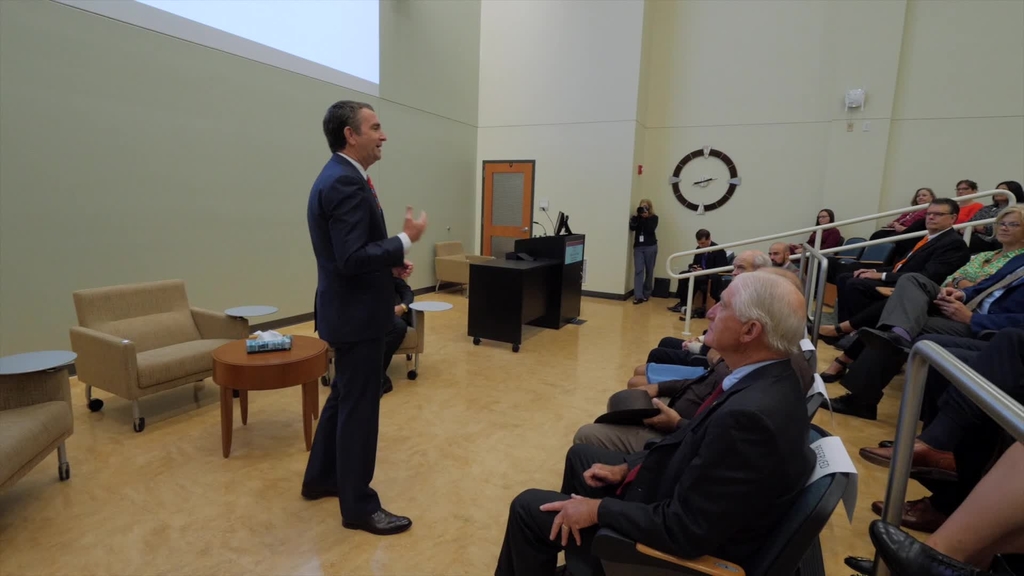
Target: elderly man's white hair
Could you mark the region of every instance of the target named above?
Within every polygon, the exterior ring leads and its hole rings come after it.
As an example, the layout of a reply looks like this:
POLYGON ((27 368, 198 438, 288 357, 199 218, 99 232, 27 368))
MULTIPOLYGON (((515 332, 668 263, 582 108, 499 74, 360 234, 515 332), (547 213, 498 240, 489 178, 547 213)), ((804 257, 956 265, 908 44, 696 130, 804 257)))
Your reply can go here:
POLYGON ((753 250, 741 252, 741 254, 737 257, 750 258, 753 270, 757 270, 763 268, 772 266, 772 262, 769 256, 761 251, 753 250))
POLYGON ((789 355, 800 352, 800 340, 804 338, 806 326, 806 303, 803 296, 793 283, 778 275, 758 273, 740 275, 729 285, 732 290, 732 307, 736 316, 741 322, 756 321, 762 326, 765 342, 770 349, 781 354, 789 355))

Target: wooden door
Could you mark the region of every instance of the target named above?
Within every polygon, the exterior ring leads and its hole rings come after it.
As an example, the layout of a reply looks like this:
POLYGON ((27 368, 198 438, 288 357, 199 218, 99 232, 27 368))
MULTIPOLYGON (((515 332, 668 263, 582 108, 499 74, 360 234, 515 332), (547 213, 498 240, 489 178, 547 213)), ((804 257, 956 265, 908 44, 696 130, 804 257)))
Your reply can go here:
POLYGON ((530 238, 532 234, 534 177, 535 161, 483 161, 483 201, 481 254, 503 258, 506 253, 512 251, 516 239, 530 238))

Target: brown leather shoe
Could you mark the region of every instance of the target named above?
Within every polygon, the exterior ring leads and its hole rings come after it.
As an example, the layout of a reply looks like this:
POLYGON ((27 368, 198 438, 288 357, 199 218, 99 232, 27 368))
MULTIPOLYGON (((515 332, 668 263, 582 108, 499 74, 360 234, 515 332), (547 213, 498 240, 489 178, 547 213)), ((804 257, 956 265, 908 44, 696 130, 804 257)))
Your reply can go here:
MULTIPOLYGON (((947 517, 932 506, 928 497, 912 501, 904 503, 902 514, 901 526, 913 530, 930 533, 934 532, 946 521, 947 517)), ((872 511, 878 516, 882 515, 884 501, 874 501, 871 506, 872 511)))
MULTIPOLYGON (((913 449, 912 468, 911 472, 919 477, 926 477, 945 480, 957 480, 957 475, 954 454, 950 452, 936 450, 920 440, 915 440, 913 449)), ((860 449, 859 454, 865 460, 873 464, 884 467, 889 467, 892 459, 894 448, 868 447, 860 449)))

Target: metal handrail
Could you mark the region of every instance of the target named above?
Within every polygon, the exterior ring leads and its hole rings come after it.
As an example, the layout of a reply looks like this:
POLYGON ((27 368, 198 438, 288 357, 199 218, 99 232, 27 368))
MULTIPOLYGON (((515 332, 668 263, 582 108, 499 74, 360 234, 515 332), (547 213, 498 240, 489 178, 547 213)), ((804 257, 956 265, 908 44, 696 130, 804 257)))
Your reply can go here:
MULTIPOLYGON (((926 379, 929 367, 935 367, 952 385, 957 388, 1019 442, 1024 442, 1024 407, 1007 394, 982 377, 951 354, 933 342, 923 341, 914 345, 908 358, 906 378, 898 419, 894 446, 882 516, 884 521, 894 526, 900 526, 912 462, 912 454, 918 420, 920 416, 926 379)), ((874 562, 874 576, 889 576, 890 572, 876 551, 874 562)))
POLYGON ((812 325, 810 338, 815 347, 817 346, 824 302, 824 296, 827 284, 827 272, 829 264, 828 260, 820 251, 805 243, 804 248, 808 266, 801 265, 801 269, 804 270, 805 286, 805 298, 809 309, 811 305, 812 288, 817 284, 817 288, 814 292, 813 314, 810 318, 812 325), (810 259, 818 260, 817 275, 816 279, 810 272, 810 259))
MULTIPOLYGON (((824 225, 742 241, 694 249, 672 254, 666 262, 666 272, 670 278, 688 279, 685 320, 683 335, 689 337, 692 307, 693 283, 690 279, 711 274, 726 273, 732 271, 732 266, 692 272, 678 273, 673 272, 671 263, 674 258, 698 254, 785 237, 804 231, 825 229, 878 218, 897 213, 927 209, 928 205, 920 205, 907 210, 896 210, 852 219, 832 224, 824 225)), ((861 248, 907 239, 923 237, 929 233, 925 230, 861 242, 856 245, 861 248)), ((1007 206, 1017 204, 1014 195, 1004 190, 990 190, 957 198, 957 201, 1003 194, 1009 199, 1007 206)), ((972 222, 967 222, 951 226, 955 230, 967 229, 963 240, 969 243, 972 228, 976 226, 996 223, 996 217, 972 222)), ((821 235, 816 235, 814 248, 821 255, 829 255, 849 249, 849 245, 820 250, 821 235)), ((809 270, 814 284, 821 272, 816 267, 809 270)), ((800 254, 790 256, 790 260, 801 259, 800 254)))
MULTIPOLYGON (((669 256, 665 265, 670 277, 678 278, 683 277, 672 272, 671 264, 674 259, 713 251, 759 243, 825 229, 836 228, 851 224, 880 219, 884 217, 928 209, 929 204, 923 204, 859 217, 837 222, 783 232, 761 237, 702 248, 698 248, 675 253, 669 256)), ((1016 200, 1012 193, 1002 190, 993 189, 983 192, 954 198, 957 202, 1002 194, 1008 196, 1008 205, 1016 205, 1016 200)), ((994 219, 969 223, 970 227, 994 222, 994 219)), ((899 236, 884 239, 890 241, 894 238, 902 238, 906 236, 899 236)), ((816 235, 816 245, 820 240, 821 235, 816 235)), ((915 234, 924 236, 924 232, 915 234)), ((969 224, 963 223, 961 228, 969 224)))

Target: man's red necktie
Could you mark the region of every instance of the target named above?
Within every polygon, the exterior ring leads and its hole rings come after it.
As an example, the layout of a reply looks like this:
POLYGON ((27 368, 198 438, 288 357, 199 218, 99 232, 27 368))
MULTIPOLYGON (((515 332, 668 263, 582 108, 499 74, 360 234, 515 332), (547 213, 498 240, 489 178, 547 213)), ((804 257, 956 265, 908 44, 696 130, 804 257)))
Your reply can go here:
POLYGON ((367 182, 372 192, 377 203, 379 209, 382 210, 382 208, 377 195, 371 179, 369 175, 367 175, 367 182))
POLYGON ((700 414, 711 406, 714 402, 723 392, 723 381, 720 381, 712 393, 702 404, 696 412, 695 416, 700 414))

